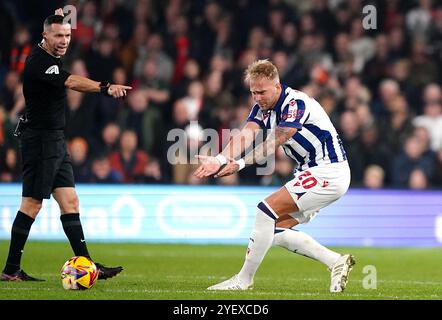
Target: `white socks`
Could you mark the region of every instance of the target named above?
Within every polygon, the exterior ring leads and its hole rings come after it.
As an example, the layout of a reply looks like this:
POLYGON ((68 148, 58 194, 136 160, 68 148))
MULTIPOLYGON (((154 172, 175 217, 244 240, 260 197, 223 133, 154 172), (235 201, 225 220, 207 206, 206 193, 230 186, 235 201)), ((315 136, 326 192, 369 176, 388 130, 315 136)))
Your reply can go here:
POLYGON ((240 281, 248 285, 252 284, 254 276, 258 268, 267 252, 272 245, 274 237, 275 221, 277 216, 273 210, 269 207, 265 201, 258 203, 256 218, 254 228, 253 228, 248 247, 244 264, 238 275, 240 281))
POLYGON ((276 228, 274 238, 273 244, 283 247, 295 253, 309 257, 319 261, 331 268, 333 265, 341 255, 325 247, 320 244, 310 236, 300 231, 290 229, 282 228, 276 228))
POLYGON ((241 282, 247 285, 253 284, 253 279, 256 272, 270 247, 274 244, 285 248, 296 253, 319 261, 331 268, 341 255, 325 247, 320 244, 310 236, 300 231, 283 228, 275 228, 275 222, 278 217, 276 214, 264 200, 258 204, 254 228, 253 228, 246 254, 245 261, 242 268, 238 274, 238 277, 241 282))

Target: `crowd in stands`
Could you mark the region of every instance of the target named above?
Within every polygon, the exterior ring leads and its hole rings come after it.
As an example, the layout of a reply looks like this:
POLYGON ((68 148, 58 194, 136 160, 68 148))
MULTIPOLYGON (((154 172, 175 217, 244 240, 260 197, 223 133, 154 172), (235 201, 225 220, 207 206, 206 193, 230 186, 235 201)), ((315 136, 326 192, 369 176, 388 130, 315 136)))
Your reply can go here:
POLYGON ((0 5, 0 182, 21 182, 21 163, 17 139, 11 134, 25 104, 21 86, 24 62, 32 47, 41 40, 43 20, 57 8, 72 4, 78 13, 67 55, 63 58, 65 69, 95 80, 130 85, 134 87, 126 99, 117 100, 101 95, 67 91, 68 102, 66 135, 77 183, 148 183, 254 185, 280 185, 291 179, 295 164, 278 150, 274 174, 257 176, 255 167, 247 167, 238 174, 221 179, 198 180, 191 174, 198 164, 191 160, 205 142, 200 140, 205 129, 213 129, 220 133, 224 130, 240 128, 247 118, 252 103, 249 90, 243 79, 243 73, 248 64, 257 59, 271 59, 279 69, 282 83, 305 92, 319 101, 337 128, 345 148, 352 172, 351 187, 429 189, 442 187, 442 6, 439 1, 417 0, 364 1, 360 0, 130 0, 81 0, 61 1, 5 0, 0 5), (186 152, 178 151, 173 156, 182 161, 170 162, 170 148, 176 142, 167 137, 173 129, 182 129, 187 140, 186 152), (363 23, 363 7, 370 4, 376 8, 376 27, 365 29, 363 23))

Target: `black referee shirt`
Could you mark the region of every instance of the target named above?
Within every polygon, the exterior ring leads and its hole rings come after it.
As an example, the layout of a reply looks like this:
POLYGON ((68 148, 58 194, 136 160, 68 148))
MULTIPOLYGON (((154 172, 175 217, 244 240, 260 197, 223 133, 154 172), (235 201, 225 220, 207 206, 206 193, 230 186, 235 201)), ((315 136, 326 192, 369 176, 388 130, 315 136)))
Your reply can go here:
POLYGON ((35 129, 63 130, 65 126, 65 111, 67 106, 66 89, 64 84, 70 73, 62 69, 62 62, 60 58, 51 55, 38 45, 32 49, 26 60, 23 76, 23 91, 26 106, 25 113, 28 120, 28 127, 35 129))

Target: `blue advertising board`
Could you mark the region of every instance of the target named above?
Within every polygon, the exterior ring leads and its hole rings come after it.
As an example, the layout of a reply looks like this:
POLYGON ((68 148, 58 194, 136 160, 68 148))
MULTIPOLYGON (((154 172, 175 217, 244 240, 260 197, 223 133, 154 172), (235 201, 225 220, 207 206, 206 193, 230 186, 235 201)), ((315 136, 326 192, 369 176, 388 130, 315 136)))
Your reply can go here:
MULTIPOLYGON (((80 200, 80 209, 83 228, 88 241, 149 242, 206 243, 247 244, 254 221, 256 204, 279 188, 265 187, 170 186, 148 185, 78 185, 77 190, 80 200)), ((296 228, 308 233, 324 245, 352 246, 399 247, 429 247, 442 246, 442 191, 372 190, 350 189, 341 199, 320 211, 312 221, 296 228)), ((59 208, 54 199, 44 201, 43 207, 30 233, 30 239, 49 240, 66 240, 59 218, 59 208)), ((0 239, 9 240, 12 223, 20 204, 21 192, 21 184, 0 184, 0 239)))

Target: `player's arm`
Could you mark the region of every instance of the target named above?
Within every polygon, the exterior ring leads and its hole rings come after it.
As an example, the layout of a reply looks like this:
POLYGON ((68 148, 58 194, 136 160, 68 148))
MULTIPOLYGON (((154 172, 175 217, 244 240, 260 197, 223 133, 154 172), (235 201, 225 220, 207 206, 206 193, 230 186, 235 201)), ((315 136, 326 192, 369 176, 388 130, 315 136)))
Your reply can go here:
POLYGON ((214 177, 220 177, 227 176, 236 172, 240 170, 246 166, 255 163, 262 163, 266 159, 276 154, 276 150, 284 143, 289 139, 295 135, 298 129, 293 127, 283 127, 277 126, 273 132, 267 137, 267 139, 260 144, 255 148, 249 152, 246 156, 238 161, 233 160, 235 159, 230 158, 228 164, 214 177))
POLYGON ((261 128, 256 122, 247 122, 245 126, 241 129, 240 133, 231 137, 228 143, 221 153, 223 155, 227 158, 236 158, 240 156, 243 152, 249 148, 255 139, 257 130, 261 128))
POLYGON ((126 91, 133 88, 129 86, 120 85, 98 82, 79 75, 69 75, 69 76, 64 83, 65 87, 76 91, 85 92, 101 92, 115 98, 118 98, 126 96, 126 91))
POLYGON ((271 133, 267 139, 260 144, 254 149, 245 156, 244 159, 245 164, 249 165, 255 163, 260 163, 267 158, 276 154, 276 150, 289 139, 295 135, 298 129, 293 127, 283 127, 277 126, 274 132, 271 133))
POLYGON ((228 162, 228 159, 233 159, 239 157, 252 144, 256 135, 256 131, 260 129, 260 126, 256 122, 250 121, 241 129, 240 133, 231 137, 229 142, 220 154, 215 157, 209 156, 197 155, 197 158, 201 160, 202 163, 197 169, 194 173, 194 175, 200 178, 206 177, 214 174, 219 171, 220 168, 228 162))

